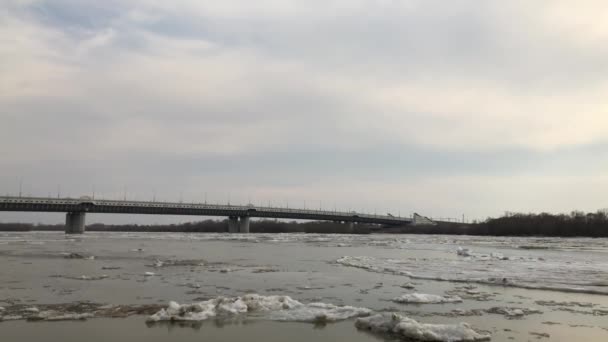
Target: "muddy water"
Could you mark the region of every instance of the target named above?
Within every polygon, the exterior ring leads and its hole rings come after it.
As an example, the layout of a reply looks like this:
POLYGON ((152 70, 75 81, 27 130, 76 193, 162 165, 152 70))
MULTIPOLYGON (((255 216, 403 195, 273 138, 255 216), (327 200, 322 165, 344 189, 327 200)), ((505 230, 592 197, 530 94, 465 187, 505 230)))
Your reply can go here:
POLYGON ((226 325, 216 320, 193 325, 145 324, 149 314, 171 301, 191 303, 219 297, 237 297, 248 293, 289 296, 303 303, 317 302, 366 308, 385 313, 400 313, 421 322, 446 324, 466 322, 477 331, 492 334, 492 341, 567 340, 608 341, 608 239, 590 239, 490 238, 407 235, 367 235, 361 236, 298 234, 261 235, 196 234, 88 233, 80 237, 67 237, 60 233, 0 233, 0 308, 2 341, 70 340, 85 335, 88 340, 158 341, 174 337, 184 341, 204 338, 208 341, 241 340, 259 337, 268 340, 378 340, 376 336, 355 330, 353 318, 325 325, 243 317, 226 325), (39 322, 24 321, 32 312, 23 310, 53 311, 57 313, 88 314, 94 317, 85 321, 39 322), (407 304, 391 301, 396 297, 414 293, 461 297, 462 302, 439 304, 407 304), (115 315, 110 312, 109 305, 120 306, 115 315))
POLYGON ((131 317, 123 319, 110 319, 102 318, 80 322, 52 322, 34 323, 18 321, 12 322, 3 322, 0 328, 2 335, 2 341, 39 341, 88 342, 125 341, 140 341, 155 342, 178 341, 184 342, 197 341, 264 341, 273 342, 283 341, 298 342, 321 341, 338 341, 343 340, 358 342, 378 341, 381 339, 366 333, 361 333, 352 328, 352 322, 342 322, 323 327, 315 327, 310 325, 294 323, 260 322, 224 325, 204 323, 196 327, 181 327, 176 325, 164 324, 147 326, 143 325, 141 317, 131 317))

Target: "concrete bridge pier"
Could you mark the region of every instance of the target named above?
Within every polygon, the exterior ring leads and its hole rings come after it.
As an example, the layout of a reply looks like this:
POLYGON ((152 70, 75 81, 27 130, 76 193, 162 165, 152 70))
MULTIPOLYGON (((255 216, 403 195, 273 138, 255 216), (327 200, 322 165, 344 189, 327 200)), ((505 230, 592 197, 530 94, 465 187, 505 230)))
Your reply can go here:
POLYGON ((250 231, 250 217, 248 216, 241 216, 240 219, 240 223, 239 232, 242 233, 249 233, 250 231))
POLYGON ((66 212, 66 217, 65 234, 83 234, 85 231, 85 212, 66 212))
POLYGON ((346 222, 347 229, 347 233, 349 234, 353 234, 354 232, 354 226, 355 222, 349 221, 351 222, 346 222))
POLYGON ((228 232, 231 233, 238 233, 239 231, 239 226, 238 217, 236 216, 230 216, 228 222, 228 232))

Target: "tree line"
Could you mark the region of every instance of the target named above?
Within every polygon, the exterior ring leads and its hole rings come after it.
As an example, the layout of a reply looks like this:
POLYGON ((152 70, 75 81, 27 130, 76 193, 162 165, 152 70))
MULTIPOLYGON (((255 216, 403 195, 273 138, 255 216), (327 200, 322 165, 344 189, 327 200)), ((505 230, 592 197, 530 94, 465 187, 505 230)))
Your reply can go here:
POLYGON ((510 236, 546 236, 569 237, 581 236, 588 237, 608 237, 608 216, 606 211, 601 210, 594 213, 586 213, 578 211, 574 211, 569 214, 531 213, 508 213, 501 217, 495 218, 489 218, 482 222, 468 224, 449 222, 438 222, 433 226, 416 226, 400 228, 401 232, 425 234, 446 234, 469 235, 510 236))

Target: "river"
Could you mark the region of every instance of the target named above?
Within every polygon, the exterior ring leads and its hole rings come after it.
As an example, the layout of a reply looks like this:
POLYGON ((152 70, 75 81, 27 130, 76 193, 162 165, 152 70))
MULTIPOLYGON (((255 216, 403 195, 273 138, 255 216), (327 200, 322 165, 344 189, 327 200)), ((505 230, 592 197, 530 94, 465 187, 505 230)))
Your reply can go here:
POLYGON ((214 234, 156 233, 105 233, 89 232, 80 236, 68 236, 58 232, 2 232, 0 236, 0 333, 3 341, 82 341, 132 341, 232 341, 256 339, 267 341, 373 341, 410 338, 416 334, 448 341, 463 338, 498 341, 544 340, 549 341, 608 341, 608 239, 563 238, 484 237, 431 235, 214 234), (383 330, 391 320, 400 324, 391 334, 383 330), (382 327, 373 325, 383 319, 382 327))

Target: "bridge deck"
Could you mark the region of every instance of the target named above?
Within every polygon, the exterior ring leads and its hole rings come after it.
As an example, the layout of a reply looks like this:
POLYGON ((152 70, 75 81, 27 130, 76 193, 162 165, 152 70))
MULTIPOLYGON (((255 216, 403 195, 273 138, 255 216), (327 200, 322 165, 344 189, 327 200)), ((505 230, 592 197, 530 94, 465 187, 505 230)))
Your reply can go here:
POLYGON ((41 212, 76 212, 99 213, 128 214, 182 215, 209 216, 243 216, 263 218, 271 218, 317 220, 338 221, 393 225, 402 225, 411 224, 414 219, 407 217, 400 217, 385 215, 376 215, 353 212, 330 211, 271 207, 192 203, 153 202, 139 201, 101 200, 63 198, 15 197, 0 197, 0 211, 41 212))

